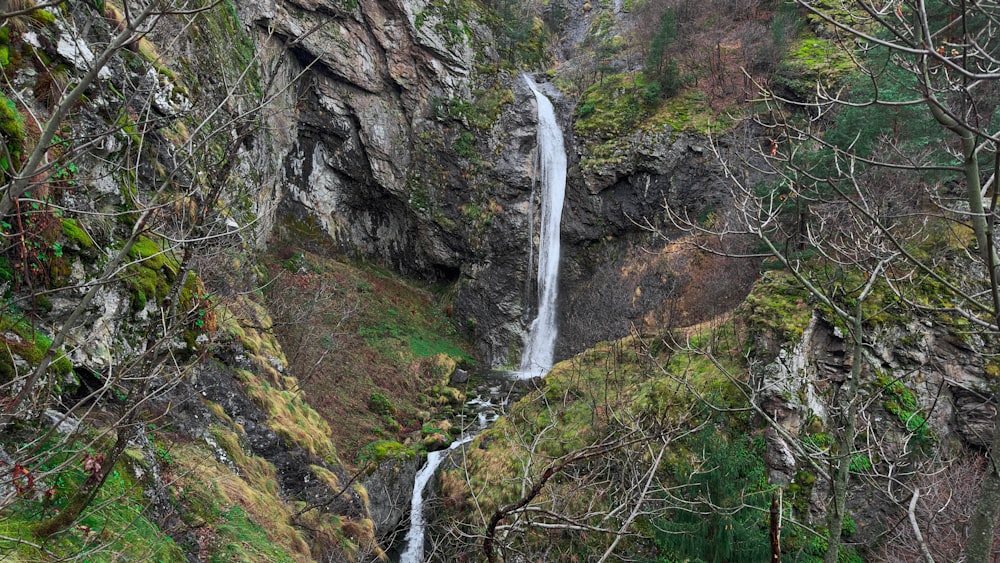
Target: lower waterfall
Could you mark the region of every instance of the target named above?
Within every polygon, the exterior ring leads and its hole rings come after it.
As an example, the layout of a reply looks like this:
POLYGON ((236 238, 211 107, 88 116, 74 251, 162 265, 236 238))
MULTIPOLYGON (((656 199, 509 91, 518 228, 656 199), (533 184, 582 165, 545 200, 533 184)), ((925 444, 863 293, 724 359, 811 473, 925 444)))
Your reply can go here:
POLYGON ((410 527, 405 538, 406 549, 402 553, 400 557, 400 563, 424 563, 424 532, 426 520, 423 511, 423 492, 438 467, 449 451, 469 442, 474 438, 476 434, 468 434, 453 442, 448 449, 428 453, 427 460, 423 467, 416 474, 411 505, 410 527))

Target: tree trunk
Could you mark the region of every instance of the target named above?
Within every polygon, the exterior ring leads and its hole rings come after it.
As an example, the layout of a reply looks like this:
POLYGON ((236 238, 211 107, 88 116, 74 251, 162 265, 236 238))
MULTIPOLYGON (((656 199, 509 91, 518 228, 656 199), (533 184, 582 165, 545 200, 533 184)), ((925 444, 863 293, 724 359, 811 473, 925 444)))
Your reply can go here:
MULTIPOLYGON (((963 166, 966 183, 966 196, 969 206, 969 213, 979 249, 990 277, 990 287, 993 310, 993 322, 1000 325, 1000 261, 993 243, 993 220, 988 220, 983 200, 981 173, 976 152, 976 137, 972 131, 958 123, 941 109, 933 99, 929 99, 928 104, 934 117, 939 123, 953 132, 961 139, 964 159, 963 166)), ((981 484, 980 493, 970 525, 969 539, 966 549, 966 560, 970 563, 989 563, 1000 502, 1000 416, 996 416, 994 422, 994 432, 986 475, 981 484)))
POLYGON ((824 563, 837 563, 842 540, 842 530, 846 512, 847 491, 850 479, 850 467, 856 434, 857 398, 864 362, 863 315, 862 306, 867 293, 871 288, 870 282, 858 299, 858 303, 853 316, 853 361, 849 380, 840 390, 844 395, 841 401, 840 415, 843 421, 843 430, 839 437, 838 444, 839 450, 835 459, 831 485, 833 497, 831 509, 828 515, 828 547, 824 557, 824 563))

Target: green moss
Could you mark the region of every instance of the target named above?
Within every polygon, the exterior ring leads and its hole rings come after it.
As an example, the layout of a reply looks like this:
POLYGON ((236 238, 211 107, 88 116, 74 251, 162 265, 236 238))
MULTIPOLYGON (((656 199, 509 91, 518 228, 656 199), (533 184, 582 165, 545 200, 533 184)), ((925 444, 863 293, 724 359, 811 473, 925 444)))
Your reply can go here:
POLYGON ((756 284, 738 311, 748 320, 748 324, 756 334, 769 337, 780 346, 786 343, 795 343, 800 339, 811 318, 813 309, 808 303, 808 292, 798 284, 791 275, 783 272, 768 272, 756 284))
POLYGON ((34 9, 30 14, 31 19, 44 26, 51 25, 55 23, 55 15, 47 10, 39 9, 34 9))
POLYGON ((0 155, 0 170, 10 173, 19 166, 25 137, 25 127, 23 118, 19 112, 15 103, 10 99, 0 94, 0 133, 4 138, 10 158, 9 162, 7 155, 0 155))
POLYGON ((155 270, 159 270, 166 267, 175 273, 179 266, 176 260, 170 256, 169 252, 165 252, 154 240, 144 236, 140 236, 129 250, 128 255, 131 260, 141 260, 145 267, 155 270))
POLYGON ((801 97, 806 98, 815 94, 816 83, 820 83, 825 87, 830 88, 845 78, 857 68, 849 53, 832 40, 806 36, 802 38, 795 44, 780 65, 775 78, 776 83, 786 87, 801 97))
POLYGON ((133 310, 143 310, 151 298, 158 303, 167 296, 179 266, 176 260, 166 252, 164 252, 156 242, 142 235, 135 242, 128 252, 128 256, 133 262, 126 269, 123 276, 129 285, 133 310))
MULTIPOLYGON (((8 312, 0 318, 0 328, 3 332, 0 336, 4 351, 0 355, 0 381, 9 381, 20 373, 16 363, 13 356, 19 357, 33 367, 37 366, 42 360, 52 344, 51 339, 36 330, 34 326, 22 317, 14 313, 8 312)), ((48 369, 58 376, 68 376, 73 370, 71 361, 64 354, 58 354, 56 358, 48 369)))
POLYGON ((663 102, 650 120, 652 127, 656 127, 662 124, 668 125, 675 130, 695 132, 703 134, 715 133, 729 129, 735 122, 733 118, 734 112, 713 110, 710 106, 708 98, 704 93, 693 91, 686 91, 663 102))
POLYGON ((625 136, 632 132, 640 122, 651 114, 649 108, 642 103, 640 93, 645 86, 645 80, 641 73, 631 73, 607 76, 586 90, 578 103, 580 107, 587 108, 582 116, 578 114, 578 118, 574 124, 574 128, 578 136, 591 139, 604 140, 625 136))
POLYGON ((62 218, 62 231, 64 236, 71 242, 83 249, 90 249, 94 248, 95 244, 92 238, 80 226, 76 219, 70 218, 62 218))
POLYGON ((161 270, 146 267, 140 263, 131 265, 126 268, 124 276, 131 288, 130 292, 133 310, 140 311, 146 308, 148 300, 152 299, 158 303, 168 295, 171 285, 161 270))
POLYGON ((360 449, 358 456, 359 461, 361 465, 371 462, 372 463, 378 464, 387 459, 413 459, 416 455, 415 451, 398 442, 390 440, 377 440, 366 445, 360 449))

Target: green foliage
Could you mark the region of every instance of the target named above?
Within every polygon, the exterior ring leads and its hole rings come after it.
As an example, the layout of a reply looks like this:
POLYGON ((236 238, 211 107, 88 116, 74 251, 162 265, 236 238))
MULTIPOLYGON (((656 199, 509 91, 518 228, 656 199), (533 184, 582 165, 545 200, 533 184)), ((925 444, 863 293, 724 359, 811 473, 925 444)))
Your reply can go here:
POLYGON ((700 433, 691 441, 690 450, 700 455, 699 459, 678 464, 674 467, 675 479, 686 484, 681 493, 691 503, 688 508, 672 510, 669 518, 654 521, 655 541, 661 553, 670 557, 717 563, 727 561, 765 561, 770 552, 767 518, 767 508, 770 502, 770 488, 767 482, 767 469, 763 462, 763 443, 751 443, 748 439, 726 436, 714 428, 700 433))
MULTIPOLYGON (((498 85, 496 85, 485 91, 479 90, 473 92, 474 100, 470 101, 459 98, 453 98, 448 101, 447 108, 447 115, 473 128, 484 131, 489 129, 496 121, 505 105, 513 103, 514 99, 513 91, 508 88, 502 88, 498 85)), ((443 112, 444 108, 442 106, 437 112, 443 112)))
POLYGON ((676 94, 681 85, 679 70, 675 61, 668 54, 672 51, 671 47, 677 37, 677 21, 674 9, 668 8, 661 15, 658 28, 651 41, 644 71, 650 81, 644 92, 644 97, 647 103, 652 104, 662 98, 669 98, 676 94))
POLYGON ((792 483, 788 486, 787 490, 794 513, 800 517, 805 517, 808 515, 812 492, 813 487, 816 481, 816 476, 807 471, 799 470, 795 475, 792 483))
POLYGON ((84 455, 96 453, 83 444, 56 440, 42 443, 42 462, 36 467, 27 467, 22 485, 28 482, 27 476, 46 474, 34 482, 33 489, 24 489, 6 508, 0 527, 0 550, 15 561, 41 561, 69 559, 87 552, 87 561, 106 562, 126 560, 144 560, 182 563, 185 559, 179 547, 151 521, 145 511, 147 504, 143 497, 142 484, 131 477, 128 455, 114 468, 77 525, 44 543, 31 532, 36 526, 54 516, 67 505, 77 491, 92 474, 84 468, 84 455), (46 552, 39 552, 29 544, 19 543, 11 539, 44 545, 46 552), (34 487, 47 493, 37 495, 34 487))
MULTIPOLYGON (((804 563, 822 563, 829 545, 825 530, 816 531, 806 529, 792 522, 782 534, 782 549, 784 553, 793 553, 797 554, 794 561, 804 563)), ((856 548, 842 545, 838 551, 838 563, 864 563, 865 559, 858 554, 856 548)), ((854 525, 853 519, 847 516, 843 530, 845 536, 853 535, 854 525), (848 535, 848 529, 853 531, 848 535)))
POLYGON ((543 21, 535 18, 532 10, 526 9, 526 5, 516 0, 486 0, 488 9, 484 15, 484 21, 494 31, 495 45, 503 65, 512 69, 519 69, 527 67, 541 67, 547 59, 545 44, 550 34, 543 21))
POLYGON ((475 146, 475 137, 471 132, 463 131, 453 143, 452 147, 459 156, 466 159, 475 159, 478 155, 475 146))
POLYGON ((303 252, 297 252, 283 262, 283 268, 287 271, 293 273, 315 272, 315 266, 308 260, 303 252))
MULTIPOLYGON (((889 106, 877 104, 873 105, 844 107, 836 116, 833 126, 828 129, 824 139, 838 148, 865 157, 871 156, 874 150, 891 142, 903 151, 921 151, 937 149, 937 156, 933 159, 939 162, 948 158, 945 152, 945 130, 939 126, 923 104, 889 106)), ((903 102, 922 98, 915 77, 895 64, 886 64, 884 53, 873 51, 863 59, 868 66, 883 68, 877 79, 877 90, 871 78, 859 76, 851 79, 847 90, 852 102, 867 104, 877 99, 883 102, 903 102)))
POLYGON ((930 429, 927 425, 926 417, 920 412, 920 406, 916 394, 905 386, 901 381, 884 376, 879 376, 877 381, 882 390, 884 408, 892 414, 896 415, 907 431, 913 433, 919 442, 923 442, 931 438, 932 434, 930 429))
POLYGON ((386 415, 391 416, 396 414, 396 409, 389 399, 380 393, 374 392, 369 396, 368 403, 368 408, 373 412, 380 415, 386 415))
POLYGON ((873 466, 871 460, 867 455, 859 454, 853 454, 849 466, 850 471, 857 473, 864 473, 872 470, 873 466))

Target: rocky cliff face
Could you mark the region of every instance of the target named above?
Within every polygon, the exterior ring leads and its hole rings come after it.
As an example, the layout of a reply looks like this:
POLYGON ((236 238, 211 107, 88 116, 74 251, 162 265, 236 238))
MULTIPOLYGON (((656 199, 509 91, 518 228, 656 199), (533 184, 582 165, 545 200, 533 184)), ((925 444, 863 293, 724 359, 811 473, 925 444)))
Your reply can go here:
MULTIPOLYGON (((859 387, 859 400, 868 405, 868 412, 856 421, 859 429, 858 447, 852 466, 852 473, 887 476, 906 482, 921 472, 921 464, 933 460, 926 452, 930 446, 943 459, 953 459, 967 448, 987 448, 992 438, 993 427, 990 384, 983 376, 983 364, 973 351, 974 343, 967 342, 947 327, 924 319, 902 323, 889 331, 869 335, 875 341, 869 350, 870 356, 859 387)), ((799 341, 782 347, 761 343, 760 358, 773 357, 773 361, 759 363, 751 374, 751 387, 757 391, 758 403, 776 423, 765 430, 770 481, 800 497, 792 503, 816 522, 824 517, 829 484, 787 438, 822 448, 836 447, 831 440, 838 423, 831 417, 851 376, 851 365, 856 361, 842 333, 816 313, 809 320, 799 341)), ((877 479, 860 479, 850 486, 848 505, 859 525, 853 541, 874 541, 896 516, 891 507, 902 502, 893 495, 892 487, 880 490, 877 479)))
MULTIPOLYGON (((279 188, 281 201, 289 212, 311 217, 347 252, 380 260, 406 273, 451 280, 457 267, 457 251, 434 223, 417 214, 420 188, 413 178, 418 136, 427 129, 431 100, 467 96, 473 55, 467 35, 443 37, 436 32, 436 8, 430 5, 372 1, 349 5, 333 2, 308 2, 273 4, 246 3, 247 21, 276 47, 272 55, 277 63, 287 66, 294 97, 278 100, 289 103, 295 116, 286 124, 288 146, 279 188)), ((469 35, 480 36, 487 32, 477 27, 469 35)))
MULTIPOLYGON (((458 321, 473 334, 483 359, 490 366, 514 364, 535 302, 527 268, 532 229, 528 222, 539 200, 532 186, 535 115, 531 96, 518 75, 498 70, 491 32, 474 13, 422 3, 364 2, 354 7, 318 1, 265 6, 249 3, 244 10, 262 37, 267 32, 290 76, 297 75, 295 100, 286 132, 290 144, 277 190, 283 211, 316 223, 346 253, 377 260, 406 274, 459 285, 455 305, 458 321), (477 65, 494 70, 479 73, 477 65)), ((563 355, 601 339, 623 334, 631 323, 662 304, 661 275, 621 286, 625 258, 615 258, 640 241, 661 248, 664 242, 643 234, 642 222, 663 226, 662 205, 668 201, 698 214, 722 204, 720 174, 702 138, 667 129, 634 133, 627 143, 630 148, 614 165, 582 171, 577 147, 570 138, 571 170, 563 229, 565 247, 562 317, 567 327, 559 348, 563 355), (611 322, 578 322, 597 306, 611 322), (632 299, 635 292, 647 291, 644 300, 632 299)), ((550 87, 569 134, 573 117, 573 101, 550 87)))

